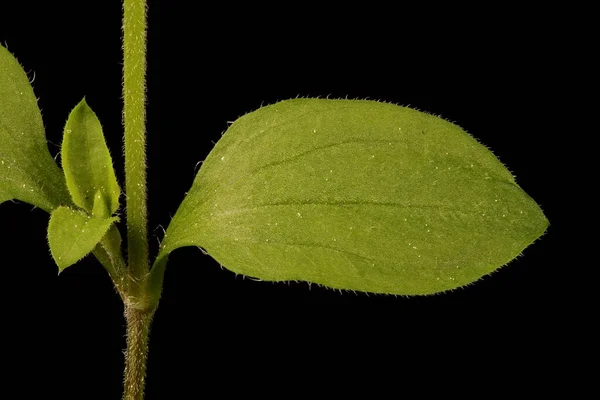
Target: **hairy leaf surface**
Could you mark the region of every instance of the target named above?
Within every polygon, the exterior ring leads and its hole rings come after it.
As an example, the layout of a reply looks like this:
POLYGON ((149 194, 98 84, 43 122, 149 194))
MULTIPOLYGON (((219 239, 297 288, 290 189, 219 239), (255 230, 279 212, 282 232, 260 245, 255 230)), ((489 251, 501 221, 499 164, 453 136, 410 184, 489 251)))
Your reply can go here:
POLYGON ((31 204, 50 212, 61 204, 70 204, 69 198, 62 173, 48 151, 41 115, 35 95, 25 72, 18 62, 5 48, 0 45, 0 203, 8 200, 17 199, 31 204))
POLYGON ((516 183, 512 175, 490 151, 459 127, 440 118, 408 108, 373 101, 308 99, 295 99, 268 106, 239 118, 226 132, 205 161, 192 186, 169 226, 156 265, 174 249, 184 246, 200 246, 225 267, 235 272, 269 281, 302 280, 342 289, 409 295, 434 293, 469 284, 512 260, 545 231, 548 222, 539 207, 516 183))
POLYGON ((115 217, 109 218, 99 218, 91 217, 84 212, 79 210, 75 210, 68 207, 59 207, 52 213, 48 227, 48 239, 52 256, 57 264, 60 271, 74 264, 93 250, 102 239, 109 229, 112 224, 119 219, 115 217))
POLYGON ((62 157, 62 164, 66 179, 67 186, 75 204, 91 213, 96 217, 105 218, 113 214, 118 209, 120 190, 116 178, 110 154, 106 144, 100 122, 95 114, 83 99, 72 111, 65 126, 61 153, 62 157))

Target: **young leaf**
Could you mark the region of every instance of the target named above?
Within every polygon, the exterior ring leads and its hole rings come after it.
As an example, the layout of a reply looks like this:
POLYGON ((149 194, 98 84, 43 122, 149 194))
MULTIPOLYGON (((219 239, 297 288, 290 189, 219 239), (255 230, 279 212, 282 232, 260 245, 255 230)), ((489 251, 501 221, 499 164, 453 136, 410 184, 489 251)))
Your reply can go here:
POLYGON ((295 99, 262 108, 239 119, 226 132, 205 161, 190 190, 170 224, 155 265, 160 267, 162 258, 180 246, 202 246, 221 264, 232 271, 270 281, 303 280, 338 288, 371 292, 413 295, 440 292, 471 283, 513 259, 547 230, 548 222, 539 207, 516 183, 512 175, 493 154, 459 127, 440 118, 404 107, 371 101, 308 99, 295 99))
POLYGON ((51 215, 48 230, 48 239, 52 255, 59 268, 59 272, 74 264, 93 250, 102 239, 112 224, 118 220, 118 217, 100 219, 88 216, 85 212, 65 207, 58 207, 51 215))
POLYGON ((65 127, 61 153, 63 170, 65 174, 67 185, 75 204, 100 218, 105 218, 111 215, 118 209, 120 190, 115 175, 110 154, 106 144, 100 122, 95 114, 83 99, 71 112, 65 127))
POLYGON ((0 44, 0 203, 14 198, 31 204, 50 212, 61 204, 70 204, 69 198, 61 171, 52 158, 48 150, 40 111, 33 90, 23 69, 15 58, 0 44))
POLYGON ((91 214, 94 216, 101 218, 106 218, 112 215, 108 207, 107 200, 100 190, 96 190, 96 192, 93 198, 93 204, 91 214))

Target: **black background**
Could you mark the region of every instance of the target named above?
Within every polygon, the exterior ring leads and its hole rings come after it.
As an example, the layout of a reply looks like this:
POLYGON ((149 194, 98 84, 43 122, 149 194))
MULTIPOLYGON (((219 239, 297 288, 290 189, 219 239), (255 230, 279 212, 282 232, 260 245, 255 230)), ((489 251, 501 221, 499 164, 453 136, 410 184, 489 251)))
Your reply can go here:
MULTIPOLYGON (((497 9, 473 10, 450 17, 446 10, 405 10, 364 4, 355 9, 348 5, 327 13, 322 5, 273 6, 266 9, 210 9, 175 1, 151 1, 149 18, 148 123, 149 226, 153 250, 177 207, 195 176, 195 164, 204 159, 229 122, 259 106, 300 95, 379 99, 439 114, 465 128, 491 149, 517 177, 518 183, 541 205, 552 225, 545 236, 502 270, 467 288, 436 296, 411 298, 342 293, 301 283, 277 284, 254 282, 219 268, 218 264, 195 248, 179 249, 170 257, 161 304, 152 330, 147 399, 184 399, 204 396, 210 387, 224 394, 236 389, 269 391, 279 383, 297 388, 341 368, 362 375, 389 362, 395 365, 408 362, 418 369, 447 355, 451 360, 470 352, 496 357, 495 349, 515 340, 528 350, 513 360, 513 369, 531 354, 545 354, 536 339, 560 325, 563 304, 556 289, 561 283, 559 246, 555 237, 560 225, 553 184, 556 124, 549 121, 559 110, 561 84, 553 61, 560 42, 552 27, 536 15, 497 9), (414 351, 422 357, 409 358, 414 351)), ((1 205, 2 239, 4 360, 11 365, 4 390, 25 390, 24 398, 38 398, 43 394, 70 398, 119 399, 124 343, 122 306, 101 266, 89 257, 58 276, 44 237, 49 216, 24 204, 1 205)), ((51 155, 57 155, 66 116, 84 95, 101 120, 121 184, 123 180, 121 109, 121 6, 119 1, 62 1, 0 5, 0 41, 14 53, 31 77, 42 110, 51 155)))

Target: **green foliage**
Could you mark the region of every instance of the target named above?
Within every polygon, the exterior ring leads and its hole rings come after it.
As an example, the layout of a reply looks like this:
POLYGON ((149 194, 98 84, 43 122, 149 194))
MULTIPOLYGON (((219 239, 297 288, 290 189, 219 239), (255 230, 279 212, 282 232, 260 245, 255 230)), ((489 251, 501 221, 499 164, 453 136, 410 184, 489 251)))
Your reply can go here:
POLYGON ((51 212, 47 235, 52 255, 61 271, 92 252, 107 269, 124 304, 127 321, 127 345, 123 400, 143 399, 150 323, 159 301, 164 273, 170 252, 182 246, 203 246, 219 263, 236 272, 270 281, 303 280, 336 288, 381 293, 416 295, 440 292, 471 283, 508 262, 544 233, 549 223, 536 203, 518 186, 510 172, 485 148, 460 128, 444 120, 409 108, 369 101, 302 99, 281 102, 250 113, 234 123, 209 155, 169 227, 152 270, 148 274, 145 139, 146 0, 125 0, 123 6, 123 112, 129 266, 121 254, 121 236, 116 226, 120 192, 100 122, 84 100, 73 109, 65 126, 62 154, 63 175, 47 150, 40 111, 26 74, 13 56, 0 45, 0 203, 16 198, 51 212))
POLYGON ((113 214, 118 208, 120 191, 112 164, 112 160, 107 147, 100 122, 95 114, 83 99, 71 112, 65 127, 61 153, 62 163, 67 185, 75 204, 99 218, 106 218, 113 214))
POLYGON ((226 132, 205 161, 192 186, 169 226, 156 265, 173 250, 183 246, 202 246, 221 264, 232 271, 269 281, 304 280, 332 287, 371 292, 413 295, 434 293, 469 284, 512 260, 545 231, 548 222, 537 204, 516 184, 512 175, 493 154, 459 127, 440 118, 404 107, 371 101, 308 99, 295 99, 262 108, 239 119, 226 132))
POLYGON ((118 221, 118 217, 106 218, 99 218, 91 217, 84 212, 79 210, 75 210, 68 207, 60 207, 52 212, 48 228, 48 239, 52 255, 60 271, 74 264, 93 250, 100 242, 114 222, 118 221))
POLYGON ((47 147, 41 115, 33 90, 23 69, 15 58, 4 47, 0 46, 0 203, 8 200, 17 199, 31 204, 50 212, 60 205, 70 204, 69 198, 62 173, 52 158, 47 147))

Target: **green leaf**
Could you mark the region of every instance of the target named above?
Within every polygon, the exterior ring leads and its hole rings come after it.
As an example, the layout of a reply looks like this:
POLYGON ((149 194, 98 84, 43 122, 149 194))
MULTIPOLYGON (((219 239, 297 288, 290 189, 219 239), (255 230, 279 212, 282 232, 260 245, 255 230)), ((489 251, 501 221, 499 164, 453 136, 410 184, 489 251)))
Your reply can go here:
POLYGON ((97 190, 93 198, 93 205, 91 214, 97 217, 104 218, 108 217, 113 214, 109 210, 106 197, 101 194, 103 193, 99 190, 97 190))
POLYGON ((35 95, 25 72, 18 62, 4 47, 0 46, 0 203, 8 200, 17 199, 31 204, 50 212, 61 204, 70 204, 70 202, 63 175, 48 151, 41 115, 35 95))
POLYGON ((74 264, 93 250, 102 239, 110 227, 114 222, 118 221, 118 217, 106 218, 97 218, 88 216, 85 212, 65 207, 58 207, 51 215, 48 230, 48 239, 52 255, 59 268, 59 272, 74 264))
POLYGON ((407 108, 381 102, 349 100, 295 99, 262 108, 239 119, 226 132, 205 161, 190 190, 170 224, 155 266, 174 249, 184 246, 201 246, 221 264, 232 271, 270 281, 302 280, 337 288, 380 293, 415 295, 435 293, 471 283, 510 261, 546 231, 548 222, 539 207, 516 183, 512 175, 490 151, 457 126, 440 118, 407 108))
POLYGON ((83 99, 73 110, 70 114, 64 130, 64 136, 61 153, 63 170, 65 174, 67 185, 75 204, 101 218, 105 218, 113 214, 118 208, 120 191, 112 164, 112 160, 107 147, 100 122, 95 114, 83 99))

